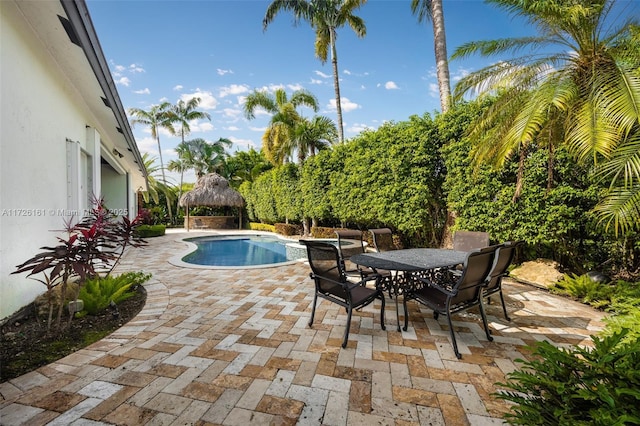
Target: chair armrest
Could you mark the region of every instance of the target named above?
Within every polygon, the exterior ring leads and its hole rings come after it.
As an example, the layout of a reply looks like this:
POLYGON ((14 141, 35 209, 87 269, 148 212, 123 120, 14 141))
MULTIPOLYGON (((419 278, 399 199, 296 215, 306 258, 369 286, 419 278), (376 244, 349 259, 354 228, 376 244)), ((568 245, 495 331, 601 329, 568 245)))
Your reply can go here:
POLYGON ((358 286, 366 286, 367 281, 371 281, 375 280, 376 282, 376 288, 378 287, 378 283, 379 283, 382 277, 380 274, 371 274, 366 276, 358 282, 353 284, 347 283, 347 286, 349 290, 350 290, 358 286))
POLYGON ((451 291, 450 287, 452 287, 454 283, 450 282, 436 282, 429 279, 420 277, 419 280, 424 283, 428 286, 437 290, 449 296, 454 296, 458 293, 451 291))

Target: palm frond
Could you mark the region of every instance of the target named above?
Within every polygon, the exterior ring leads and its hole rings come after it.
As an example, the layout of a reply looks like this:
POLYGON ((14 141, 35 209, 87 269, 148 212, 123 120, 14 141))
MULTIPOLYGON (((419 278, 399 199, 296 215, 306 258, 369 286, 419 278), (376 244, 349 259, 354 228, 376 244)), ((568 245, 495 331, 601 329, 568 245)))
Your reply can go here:
POLYGON ((636 231, 640 230, 640 185, 636 185, 627 189, 621 188, 614 188, 607 193, 594 209, 594 212, 598 219, 598 223, 608 230, 612 228, 615 230, 616 234, 634 230, 636 231))

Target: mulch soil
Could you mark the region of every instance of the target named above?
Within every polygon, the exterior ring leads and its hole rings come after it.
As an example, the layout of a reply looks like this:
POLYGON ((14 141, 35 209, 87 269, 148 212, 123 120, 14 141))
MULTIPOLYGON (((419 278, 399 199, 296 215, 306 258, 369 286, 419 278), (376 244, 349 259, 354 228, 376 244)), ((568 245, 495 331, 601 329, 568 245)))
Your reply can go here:
MULTIPOLYGON (((64 357, 108 335, 125 324, 140 312, 146 301, 146 292, 143 286, 138 287, 134 296, 118 304, 116 308, 108 308, 95 316, 87 315, 81 318, 74 318, 68 329, 61 331, 52 331, 47 333, 47 316, 37 316, 34 308, 23 310, 26 315, 18 319, 11 319, 0 327, 0 383, 25 374, 47 364, 64 357)), ((67 325, 69 317, 62 318, 63 328, 67 325)), ((57 311, 52 321, 52 330, 55 330, 55 322, 57 311)))

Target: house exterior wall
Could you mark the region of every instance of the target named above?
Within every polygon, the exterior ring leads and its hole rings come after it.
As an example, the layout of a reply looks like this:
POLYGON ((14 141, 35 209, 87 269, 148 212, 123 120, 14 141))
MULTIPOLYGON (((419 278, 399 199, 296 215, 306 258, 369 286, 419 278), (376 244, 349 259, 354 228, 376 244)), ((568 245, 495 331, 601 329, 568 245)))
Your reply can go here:
POLYGON ((0 51, 0 267, 0 320, 28 304, 47 289, 42 283, 26 278, 26 274, 12 274, 18 265, 36 254, 39 248, 56 244, 56 237, 65 234, 51 231, 63 229, 65 220, 77 220, 86 208, 91 207, 91 196, 101 194, 103 181, 108 182, 109 194, 118 194, 118 202, 111 209, 128 209, 129 217, 136 217, 135 203, 127 206, 129 200, 136 200, 135 191, 143 178, 127 164, 111 156, 106 160, 113 162, 122 173, 103 177, 101 159, 104 152, 111 152, 108 141, 101 136, 101 126, 85 103, 83 96, 60 68, 58 63, 65 58, 56 58, 47 50, 13 2, 1 1, 0 6, 0 37, 2 44, 0 51), (132 181, 132 174, 136 175, 136 187, 132 181))

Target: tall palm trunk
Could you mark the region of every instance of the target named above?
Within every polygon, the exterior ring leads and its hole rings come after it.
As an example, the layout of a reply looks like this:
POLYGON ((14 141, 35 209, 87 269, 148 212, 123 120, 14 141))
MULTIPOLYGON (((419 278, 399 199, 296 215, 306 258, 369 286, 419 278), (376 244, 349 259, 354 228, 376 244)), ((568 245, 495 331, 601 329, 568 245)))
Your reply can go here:
POLYGON ((339 78, 337 60, 337 55, 335 33, 335 28, 331 27, 330 30, 330 41, 333 72, 336 103, 337 116, 338 124, 339 142, 344 143, 343 122, 341 104, 341 100, 339 82, 339 78))
POLYGON ((432 0, 431 5, 431 10, 433 22, 434 46, 436 61, 437 77, 438 81, 441 107, 441 112, 445 113, 449 110, 451 103, 450 78, 446 45, 444 17, 442 4, 442 0, 432 0))
POLYGON ((180 211, 180 199, 182 195, 183 182, 184 168, 181 168, 180 171, 180 185, 178 193, 176 211, 176 215, 179 215, 180 211))
MULTIPOLYGON (((167 186, 167 182, 166 178, 164 165, 163 161, 159 135, 156 138, 158 146, 159 153, 159 157, 163 180, 163 184, 167 186)), ((171 224, 173 224, 173 219, 172 210, 169 198, 165 195, 169 218, 171 224)))

